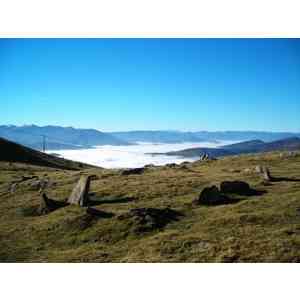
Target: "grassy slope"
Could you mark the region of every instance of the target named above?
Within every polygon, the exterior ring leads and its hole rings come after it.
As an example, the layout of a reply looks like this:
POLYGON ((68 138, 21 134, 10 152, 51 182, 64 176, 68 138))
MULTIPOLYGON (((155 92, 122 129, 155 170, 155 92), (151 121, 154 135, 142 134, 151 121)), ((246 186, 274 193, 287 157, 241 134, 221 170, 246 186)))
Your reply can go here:
POLYGON ((60 169, 73 170, 77 170, 89 167, 91 167, 90 165, 69 160, 58 157, 41 152, 27 147, 8 140, 4 139, 0 137, 0 146, 1 150, 0 155, 0 162, 10 162, 23 163, 35 165, 60 169))
POLYGON ((51 169, 18 165, 10 166, 6 163, 0 163, 1 170, 0 181, 0 261, 49 262, 229 262, 233 261, 252 262, 300 262, 300 181, 278 181, 269 186, 262 186, 257 175, 243 172, 243 170, 261 163, 269 166, 274 176, 300 179, 300 157, 280 158, 278 153, 271 154, 247 155, 236 157, 229 157, 215 161, 188 164, 188 169, 175 169, 164 167, 147 170, 144 175, 121 176, 120 172, 111 170, 91 169, 83 171, 58 171, 51 169), (34 205, 38 205, 40 197, 37 191, 30 191, 25 184, 13 194, 7 193, 8 183, 19 176, 32 174, 41 175, 45 173, 58 185, 47 192, 51 198, 60 199, 67 197, 81 173, 97 174, 99 179, 92 182, 91 189, 101 201, 96 208, 116 214, 114 218, 100 219, 84 230, 78 224, 78 218, 86 213, 84 209, 73 206, 62 208, 45 216, 24 216, 19 213, 20 208, 29 208, 34 205), (203 187, 232 179, 241 179, 247 181, 254 187, 268 192, 260 196, 244 197, 239 203, 215 207, 193 207, 189 204, 199 193, 203 187), (184 213, 184 217, 180 220, 169 224, 163 229, 143 234, 137 234, 133 232, 132 224, 124 220, 119 220, 116 216, 130 208, 141 207, 153 207, 162 208, 168 205, 184 213), (133 202, 128 198, 133 197, 133 202))

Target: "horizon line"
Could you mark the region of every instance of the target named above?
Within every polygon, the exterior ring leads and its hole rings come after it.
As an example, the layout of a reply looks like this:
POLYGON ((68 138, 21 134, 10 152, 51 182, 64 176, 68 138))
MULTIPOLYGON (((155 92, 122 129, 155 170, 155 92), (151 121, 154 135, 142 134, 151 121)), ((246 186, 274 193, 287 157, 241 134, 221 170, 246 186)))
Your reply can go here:
POLYGON ((142 131, 151 132, 156 132, 160 131, 165 132, 172 132, 191 133, 202 132, 213 133, 220 132, 224 133, 229 132, 243 132, 266 133, 285 133, 300 134, 300 130, 298 131, 290 130, 280 131, 282 130, 275 131, 277 130, 261 130, 245 129, 243 130, 239 129, 233 130, 235 129, 223 130, 203 130, 205 129, 199 130, 195 130, 173 129, 137 129, 115 130, 104 130, 96 128, 90 127, 80 127, 64 125, 55 125, 49 124, 45 125, 27 124, 20 125, 10 124, 0 124, 0 126, 13 127, 28 127, 33 126, 41 128, 46 127, 53 127, 70 128, 80 130, 96 130, 100 132, 106 133, 127 132, 144 132, 142 131))

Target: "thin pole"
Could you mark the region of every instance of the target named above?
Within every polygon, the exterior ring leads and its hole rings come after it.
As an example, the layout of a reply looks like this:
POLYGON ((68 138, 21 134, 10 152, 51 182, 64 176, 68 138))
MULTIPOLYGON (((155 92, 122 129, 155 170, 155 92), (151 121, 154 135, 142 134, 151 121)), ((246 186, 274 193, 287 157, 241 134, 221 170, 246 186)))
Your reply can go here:
POLYGON ((43 139, 43 152, 45 152, 46 148, 46 142, 45 139, 46 141, 46 136, 44 135, 42 135, 43 139))

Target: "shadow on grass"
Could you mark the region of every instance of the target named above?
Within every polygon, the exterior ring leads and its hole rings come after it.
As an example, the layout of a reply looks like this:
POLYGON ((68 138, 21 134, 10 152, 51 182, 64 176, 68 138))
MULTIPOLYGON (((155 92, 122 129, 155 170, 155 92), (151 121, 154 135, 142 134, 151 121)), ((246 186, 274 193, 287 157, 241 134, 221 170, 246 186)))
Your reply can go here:
POLYGON ((92 195, 90 195, 87 206, 95 206, 105 204, 117 204, 128 203, 133 201, 136 199, 133 197, 108 197, 106 198, 98 196, 92 195))
POLYGON ((93 217, 104 218, 111 218, 115 215, 113 213, 109 212, 107 212, 100 210, 89 207, 88 207, 86 211, 87 214, 93 216, 93 217))
POLYGON ((266 191, 264 190, 258 190, 251 188, 249 190, 241 192, 237 192, 233 193, 241 196, 249 196, 247 197, 256 196, 260 196, 266 193, 266 191))
POLYGON ((300 179, 295 178, 281 177, 272 177, 271 180, 271 182, 285 182, 283 181, 288 182, 300 182, 300 179))

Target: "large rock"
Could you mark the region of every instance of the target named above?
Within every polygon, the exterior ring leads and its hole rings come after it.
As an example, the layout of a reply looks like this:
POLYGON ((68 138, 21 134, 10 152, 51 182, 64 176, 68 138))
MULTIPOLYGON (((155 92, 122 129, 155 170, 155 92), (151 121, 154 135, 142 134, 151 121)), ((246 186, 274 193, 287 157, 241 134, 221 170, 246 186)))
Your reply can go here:
POLYGON ((208 187, 204 188, 200 194, 200 195, 193 203, 197 205, 219 205, 229 203, 229 199, 219 191, 219 189, 215 186, 210 186, 212 187, 208 187))
POLYGON ((139 175, 143 173, 144 173, 145 169, 146 168, 132 168, 134 169, 129 169, 122 171, 121 175, 139 175))
POLYGON ((249 184, 243 181, 225 181, 220 184, 220 189, 221 193, 229 193, 243 195, 248 195, 252 194, 252 190, 249 185, 249 184))
POLYGON ((88 193, 89 195, 90 182, 92 177, 90 176, 82 175, 78 182, 74 188, 72 192, 67 201, 68 203, 82 206, 86 206, 88 205, 89 197, 88 193))

